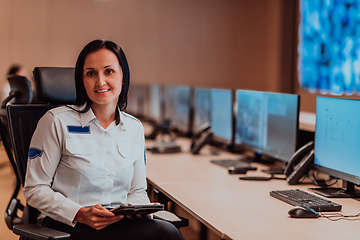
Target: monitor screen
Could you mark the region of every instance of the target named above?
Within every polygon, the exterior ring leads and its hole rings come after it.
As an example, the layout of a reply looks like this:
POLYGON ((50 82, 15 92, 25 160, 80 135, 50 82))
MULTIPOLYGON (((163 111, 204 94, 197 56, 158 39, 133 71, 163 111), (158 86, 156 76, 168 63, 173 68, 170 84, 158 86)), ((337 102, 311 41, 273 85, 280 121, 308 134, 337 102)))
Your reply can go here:
POLYGON ((233 91, 226 89, 211 89, 210 93, 211 107, 210 119, 212 134, 213 132, 213 137, 215 141, 220 141, 230 145, 232 140, 233 108, 233 91))
POLYGON ((150 114, 150 109, 149 92, 149 86, 147 85, 141 85, 140 88, 139 96, 140 100, 141 108, 141 112, 140 117, 145 119, 146 120, 149 118, 150 114))
POLYGON ((317 97, 316 108, 315 152, 314 159, 315 167, 322 172, 352 183, 360 184, 360 149, 358 145, 360 141, 360 101, 356 100, 324 97, 317 97))
POLYGON ((174 89, 173 94, 173 98, 174 110, 172 118, 171 125, 174 129, 176 129, 183 133, 188 134, 190 129, 189 127, 190 125, 190 87, 184 86, 175 86, 174 89))
POLYGON ((127 112, 135 116, 137 116, 139 112, 139 103, 137 95, 138 85, 134 84, 131 84, 129 88, 128 95, 127 105, 126 112, 127 112))
POLYGON ((210 108, 211 110, 210 101, 210 89, 202 88, 195 88, 194 91, 194 111, 193 130, 195 131, 201 126, 206 123, 210 123, 210 108))
POLYGON ((151 85, 150 84, 148 93, 149 97, 148 99, 149 103, 149 109, 148 116, 149 120, 153 121, 158 123, 161 122, 162 116, 162 111, 161 107, 162 103, 162 96, 161 87, 158 85, 151 85))
POLYGON ((255 152, 259 155, 263 154, 275 159, 288 162, 296 150, 297 146, 298 121, 299 113, 299 96, 293 94, 275 93, 255 91, 245 90, 237 90, 236 95, 237 112, 236 119, 235 144, 243 146, 255 152))
POLYGON ((168 120, 172 121, 173 117, 174 108, 173 104, 174 100, 174 87, 172 86, 165 86, 164 103, 164 120, 168 120))
POLYGON ((360 5, 358 1, 332 0, 314 1, 316 0, 299 0, 299 7, 300 19, 298 30, 298 74, 300 86, 312 92, 320 92, 326 94, 340 95, 345 94, 349 95, 354 94, 359 94, 360 90, 360 43, 359 38, 360 34, 358 22, 359 17, 358 14, 360 5))

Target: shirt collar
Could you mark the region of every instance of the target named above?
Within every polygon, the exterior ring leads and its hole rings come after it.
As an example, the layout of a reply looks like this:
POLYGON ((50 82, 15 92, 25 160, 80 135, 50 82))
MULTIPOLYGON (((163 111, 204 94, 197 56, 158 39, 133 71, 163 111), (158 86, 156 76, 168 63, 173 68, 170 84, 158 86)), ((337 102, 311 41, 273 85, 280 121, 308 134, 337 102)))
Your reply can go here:
MULTIPOLYGON (((80 119, 82 127, 83 127, 91 121, 92 120, 97 118, 90 107, 89 111, 80 114, 80 119)), ((121 122, 121 112, 118 106, 116 107, 115 122, 116 126, 120 125, 125 131, 125 128, 123 122, 122 120, 121 122)), ((76 108, 74 108, 79 110, 84 109, 85 105, 82 106, 76 108)))

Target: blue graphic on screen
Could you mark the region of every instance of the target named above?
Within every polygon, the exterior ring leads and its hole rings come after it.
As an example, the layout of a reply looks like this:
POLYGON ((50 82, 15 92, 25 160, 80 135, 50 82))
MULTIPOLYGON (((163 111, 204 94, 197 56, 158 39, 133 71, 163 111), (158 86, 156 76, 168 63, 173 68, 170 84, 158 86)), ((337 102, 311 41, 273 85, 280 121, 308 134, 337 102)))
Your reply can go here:
POLYGON ((359 1, 351 0, 300 0, 300 16, 298 54, 298 70, 300 85, 304 88, 312 92, 319 91, 323 93, 328 93, 336 95, 347 94, 359 94, 360 88, 360 20, 359 15, 360 9, 360 5, 359 1))
POLYGON ((195 88, 194 93, 194 125, 193 129, 195 130, 199 128, 201 126, 206 123, 210 123, 210 108, 211 110, 210 101, 210 89, 202 88, 195 88))
POLYGON ((159 122, 162 116, 161 115, 161 90, 159 85, 151 85, 149 88, 149 115, 151 119, 159 122))
POLYGON ((189 128, 189 122, 190 100, 190 87, 182 86, 178 86, 174 87, 174 96, 173 94, 174 100, 174 110, 173 114, 172 125, 177 129, 184 132, 188 132, 189 128))
POLYGON ((237 90, 236 95, 238 109, 237 112, 236 122, 235 143, 243 143, 255 146, 264 148, 267 143, 267 136, 263 136, 267 134, 267 114, 262 114, 266 111, 265 108, 265 96, 264 92, 241 90, 237 90))
POLYGON ((212 132, 214 136, 222 139, 227 141, 231 141, 232 137, 232 127, 233 107, 233 103, 232 90, 218 89, 211 89, 210 95, 211 97, 211 126, 212 132))
POLYGON ((316 110, 315 152, 315 157, 314 164, 323 167, 355 176, 360 180, 360 100, 355 100, 321 97, 317 97, 316 110))
POLYGON ((274 158, 284 161, 289 161, 296 150, 297 146, 298 118, 298 96, 293 94, 274 93, 245 90, 237 90, 236 95, 237 108, 235 136, 235 144, 244 145, 259 153, 263 153, 274 158))

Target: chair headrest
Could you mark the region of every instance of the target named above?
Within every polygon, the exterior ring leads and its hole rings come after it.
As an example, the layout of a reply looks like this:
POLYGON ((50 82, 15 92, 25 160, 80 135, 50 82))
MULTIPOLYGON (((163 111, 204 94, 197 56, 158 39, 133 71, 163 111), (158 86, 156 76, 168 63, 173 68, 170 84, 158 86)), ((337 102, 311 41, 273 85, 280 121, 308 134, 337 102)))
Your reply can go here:
POLYGON ((10 85, 10 91, 9 95, 2 103, 2 108, 5 108, 7 103, 10 102, 14 104, 27 104, 31 103, 33 97, 33 93, 31 84, 30 80, 25 77, 26 76, 13 75, 9 75, 7 78, 10 85))
POLYGON ((35 67, 33 71, 34 78, 35 82, 35 94, 39 101, 54 104, 76 104, 76 90, 74 78, 75 78, 75 68, 53 67, 35 67))

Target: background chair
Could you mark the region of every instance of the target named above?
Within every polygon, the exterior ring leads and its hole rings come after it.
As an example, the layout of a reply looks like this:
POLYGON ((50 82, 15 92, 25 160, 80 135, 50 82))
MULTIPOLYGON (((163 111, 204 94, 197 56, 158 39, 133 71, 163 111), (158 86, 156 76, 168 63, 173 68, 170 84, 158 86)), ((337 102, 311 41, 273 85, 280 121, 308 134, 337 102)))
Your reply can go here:
MULTIPOLYGON (((16 164, 16 170, 23 186, 24 184, 28 152, 29 147, 32 135, 36 127, 38 121, 48 110, 61 104, 74 104, 76 100, 76 95, 74 79, 74 68, 35 68, 33 73, 35 78, 36 88, 36 96, 41 101, 47 102, 52 104, 30 105, 8 105, 7 109, 8 111, 10 131, 16 164)), ((39 211, 28 205, 22 206, 17 198, 13 196, 7 210, 5 218, 8 226, 16 234, 20 235, 20 239, 70 239, 69 234, 43 227, 37 225, 37 218, 39 211), (18 210, 23 211, 22 217, 18 217, 18 210)), ((187 219, 181 219, 169 212, 164 211, 157 214, 157 218, 163 219, 173 223, 177 227, 185 226, 189 225, 187 219)))

